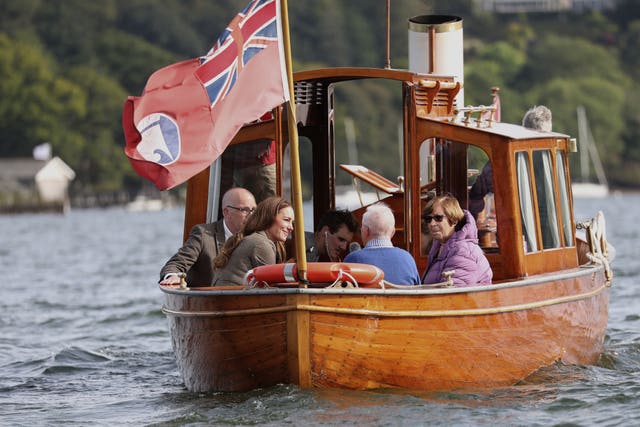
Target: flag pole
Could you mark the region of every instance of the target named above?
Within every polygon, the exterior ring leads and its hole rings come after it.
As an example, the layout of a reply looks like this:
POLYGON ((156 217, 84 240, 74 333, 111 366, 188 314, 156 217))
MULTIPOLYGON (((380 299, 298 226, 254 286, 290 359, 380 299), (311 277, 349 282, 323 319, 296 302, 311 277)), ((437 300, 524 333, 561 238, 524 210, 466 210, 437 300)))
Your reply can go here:
POLYGON ((292 199, 295 215, 295 224, 294 233, 296 252, 296 259, 298 275, 298 279, 302 287, 306 287, 308 282, 307 277, 307 270, 304 225, 299 153, 299 145, 295 107, 294 82, 292 72, 291 49, 287 0, 281 0, 281 14, 283 38, 283 43, 287 76, 289 91, 289 100, 287 104, 287 116, 290 151, 291 183, 292 199))

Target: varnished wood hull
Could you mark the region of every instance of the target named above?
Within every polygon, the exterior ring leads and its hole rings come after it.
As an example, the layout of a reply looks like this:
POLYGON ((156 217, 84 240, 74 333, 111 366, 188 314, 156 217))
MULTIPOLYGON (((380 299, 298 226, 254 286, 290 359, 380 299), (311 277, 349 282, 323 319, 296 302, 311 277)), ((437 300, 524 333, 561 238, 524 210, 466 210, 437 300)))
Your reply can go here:
POLYGON ((194 391, 240 391, 290 382, 305 387, 331 387, 357 389, 392 387, 422 390, 450 390, 511 385, 524 378, 539 368, 560 361, 571 364, 591 364, 596 362, 602 350, 607 321, 608 293, 603 268, 597 267, 568 270, 564 274, 533 277, 525 281, 475 288, 453 288, 421 291, 349 289, 316 289, 192 290, 184 291, 162 287, 166 297, 164 311, 168 315, 177 362, 187 388, 194 391))

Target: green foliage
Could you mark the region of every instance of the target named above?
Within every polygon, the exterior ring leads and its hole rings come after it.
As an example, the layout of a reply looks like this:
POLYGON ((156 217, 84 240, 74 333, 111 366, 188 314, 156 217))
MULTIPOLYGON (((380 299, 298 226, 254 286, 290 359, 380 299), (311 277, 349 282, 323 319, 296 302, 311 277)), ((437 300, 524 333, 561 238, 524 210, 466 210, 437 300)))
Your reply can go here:
POLYGON ((632 79, 636 81, 640 81, 640 49, 637 48, 640 46, 640 19, 630 22, 628 27, 628 31, 621 36, 620 45, 620 54, 622 66, 632 79))
POLYGON ((85 67, 75 67, 69 71, 68 79, 78 82, 86 96, 84 107, 86 113, 78 123, 71 124, 72 128, 82 135, 83 140, 78 150, 82 161, 78 162, 77 181, 93 191, 115 191, 121 188, 123 175, 131 173, 126 157, 122 155, 122 145, 113 143, 122 139, 121 121, 122 107, 127 94, 118 83, 111 79, 99 74, 95 70, 85 67))
POLYGON ((62 65, 91 63, 95 56, 95 41, 104 30, 114 25, 116 12, 114 0, 103 0, 96 2, 81 0, 67 0, 63 1, 43 1, 34 15, 33 25, 43 43, 62 65))
POLYGON ((184 6, 177 2, 162 2, 162 4, 155 0, 128 0, 118 2, 118 27, 123 31, 129 33, 160 47, 168 51, 180 53, 186 57, 191 57, 203 54, 205 49, 198 35, 192 28, 189 21, 181 15, 186 15, 184 6))
POLYGON ((101 53, 99 60, 101 70, 132 94, 141 94, 151 72, 183 59, 172 53, 156 46, 142 39, 118 30, 109 30, 104 33, 97 42, 97 47, 101 53))
MULTIPOLYGON (((357 147, 358 163, 372 167, 379 173, 393 180, 402 173, 400 160, 399 137, 398 130, 402 123, 401 108, 402 103, 400 83, 371 80, 365 80, 345 85, 337 85, 335 89, 335 105, 336 117, 341 118, 335 123, 336 145, 336 163, 353 163, 348 154, 347 139, 344 118, 353 120, 355 127, 355 143, 357 147)), ((339 184, 350 184, 350 177, 338 170, 339 184)))
POLYGON ((619 163, 621 153, 624 148, 622 136, 624 130, 623 111, 625 91, 618 85, 610 81, 603 81, 595 77, 584 77, 575 79, 563 78, 554 79, 536 89, 531 95, 537 103, 547 105, 553 112, 553 122, 554 130, 574 135, 578 134, 576 112, 576 106, 584 105, 590 125, 603 161, 611 164, 619 163), (571 103, 563 102, 567 99, 572 99, 571 103))
POLYGON ((527 85, 543 83, 553 78, 574 78, 578 76, 598 76, 606 79, 627 80, 618 65, 618 60, 613 52, 586 40, 548 34, 535 43, 528 53, 528 59, 526 68, 521 77, 520 85, 521 89, 527 85))
POLYGON ((11 41, 8 37, 0 35, 0 109, 0 129, 2 129, 3 142, 0 146, 0 156, 29 156, 34 145, 50 140, 55 147, 54 137, 62 137, 66 131, 63 121, 83 115, 83 93, 71 82, 54 74, 50 63, 38 48, 24 43, 11 41))

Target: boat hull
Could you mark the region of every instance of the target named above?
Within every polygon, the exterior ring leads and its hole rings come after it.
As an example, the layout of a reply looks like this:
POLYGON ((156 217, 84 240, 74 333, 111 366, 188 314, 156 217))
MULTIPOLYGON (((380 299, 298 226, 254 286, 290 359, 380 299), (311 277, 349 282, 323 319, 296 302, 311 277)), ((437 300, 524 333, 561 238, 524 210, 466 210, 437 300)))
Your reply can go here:
POLYGON ((436 391, 512 385, 542 367, 560 361, 569 364, 594 364, 602 352, 607 320, 608 290, 603 268, 573 269, 562 274, 540 276, 521 281, 483 287, 424 290, 314 289, 192 290, 184 291, 162 287, 166 298, 163 310, 168 315, 177 362, 187 388, 193 391, 240 391, 290 382, 305 387, 331 387, 352 389, 399 388, 436 391))

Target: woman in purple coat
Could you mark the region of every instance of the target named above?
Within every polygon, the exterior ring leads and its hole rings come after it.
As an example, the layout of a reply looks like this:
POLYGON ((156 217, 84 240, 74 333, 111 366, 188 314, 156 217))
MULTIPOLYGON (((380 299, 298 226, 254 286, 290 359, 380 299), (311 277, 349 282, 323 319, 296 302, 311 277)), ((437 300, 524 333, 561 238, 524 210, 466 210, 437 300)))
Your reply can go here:
POLYGON ((422 277, 422 283, 437 283, 445 281, 444 272, 456 270, 452 278, 455 286, 472 286, 486 284, 490 284, 492 279, 492 271, 488 261, 478 243, 476 222, 467 210, 462 210, 456 198, 446 195, 436 197, 428 203, 423 213, 422 218, 425 222, 433 239, 433 243, 428 258, 428 266, 422 277))

